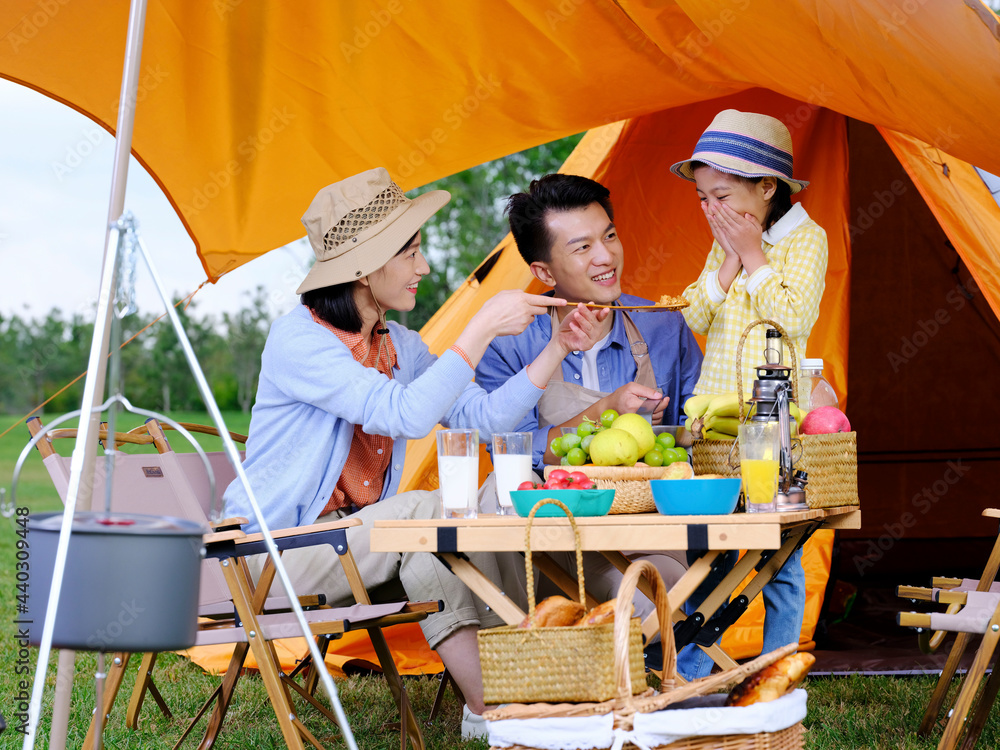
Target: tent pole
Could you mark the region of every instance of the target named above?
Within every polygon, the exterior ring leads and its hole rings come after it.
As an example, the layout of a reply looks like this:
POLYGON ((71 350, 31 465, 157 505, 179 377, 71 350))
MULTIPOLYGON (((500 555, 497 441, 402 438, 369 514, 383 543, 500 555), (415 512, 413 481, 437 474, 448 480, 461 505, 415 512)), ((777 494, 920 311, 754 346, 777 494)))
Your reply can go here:
MULTIPOLYGON (((103 402, 114 293, 116 286, 114 267, 116 252, 109 246, 113 239, 117 244, 119 233, 112 230, 123 210, 131 148, 146 11, 146 0, 131 0, 117 122, 114 161, 101 280, 98 309, 84 389, 81 418, 71 466, 71 474, 52 583, 29 711, 29 728, 24 740, 25 750, 33 748, 37 729, 54 624, 63 576, 73 515, 76 507, 90 508, 93 481, 81 481, 82 477, 93 477, 97 445, 90 437, 98 431, 101 414, 92 411, 103 402)), ((49 745, 52 750, 65 750, 74 667, 71 652, 59 660, 49 745)))

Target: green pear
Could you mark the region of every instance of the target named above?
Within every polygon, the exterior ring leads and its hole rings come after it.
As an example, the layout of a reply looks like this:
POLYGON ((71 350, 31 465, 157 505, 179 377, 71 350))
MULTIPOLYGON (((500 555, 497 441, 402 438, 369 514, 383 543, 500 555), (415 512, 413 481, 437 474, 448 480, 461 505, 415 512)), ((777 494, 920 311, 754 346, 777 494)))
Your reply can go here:
POLYGON ((635 439, 629 432, 612 427, 595 434, 590 444, 590 456, 593 463, 599 466, 633 466, 643 454, 640 450, 639 446, 635 439))
POLYGON ((632 435, 639 447, 639 456, 643 456, 655 446, 656 437, 651 425, 643 416, 633 413, 627 413, 619 416, 610 426, 614 429, 621 429, 632 435))

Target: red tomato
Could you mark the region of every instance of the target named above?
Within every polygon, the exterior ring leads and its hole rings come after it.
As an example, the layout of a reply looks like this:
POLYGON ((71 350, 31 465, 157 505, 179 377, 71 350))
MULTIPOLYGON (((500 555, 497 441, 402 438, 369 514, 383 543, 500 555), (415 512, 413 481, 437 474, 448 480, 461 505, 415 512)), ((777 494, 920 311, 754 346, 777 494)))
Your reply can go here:
POLYGON ((590 482, 589 477, 584 473, 580 471, 574 471, 569 474, 569 480, 572 482, 581 483, 590 482))
POLYGON ((530 481, 524 481, 518 485, 517 490, 533 490, 537 488, 534 482, 530 481))
POLYGON ((563 469, 556 469, 549 473, 549 480, 561 481, 566 479, 570 476, 569 472, 563 469))

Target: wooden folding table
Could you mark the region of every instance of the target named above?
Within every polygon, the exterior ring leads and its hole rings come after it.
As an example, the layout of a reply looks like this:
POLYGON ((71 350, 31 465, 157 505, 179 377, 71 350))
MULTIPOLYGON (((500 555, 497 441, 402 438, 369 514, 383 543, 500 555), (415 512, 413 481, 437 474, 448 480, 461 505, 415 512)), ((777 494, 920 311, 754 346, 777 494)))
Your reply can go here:
MULTIPOLYGON (((861 519, 858 506, 848 506, 791 512, 702 516, 668 516, 657 514, 629 514, 576 518, 583 551, 599 552, 623 572, 630 562, 619 550, 677 551, 707 550, 670 589, 669 596, 678 644, 699 643, 723 668, 736 665, 718 645, 718 639, 808 536, 818 528, 859 528, 861 519), (725 576, 691 616, 685 615, 680 608, 706 578, 719 555, 726 550, 747 550, 733 570, 725 576), (734 591, 749 573, 757 572, 738 597, 731 598, 734 591), (709 619, 722 608, 719 617, 709 619)), ((508 516, 481 515, 475 519, 375 520, 371 534, 372 552, 427 552, 435 554, 508 624, 518 624, 526 614, 467 559, 465 552, 524 552, 527 519, 508 516)), ((577 596, 576 581, 546 554, 574 550, 574 537, 567 518, 535 518, 531 533, 532 558, 535 565, 573 599, 577 596)), ((647 639, 658 631, 654 613, 642 623, 647 639)))

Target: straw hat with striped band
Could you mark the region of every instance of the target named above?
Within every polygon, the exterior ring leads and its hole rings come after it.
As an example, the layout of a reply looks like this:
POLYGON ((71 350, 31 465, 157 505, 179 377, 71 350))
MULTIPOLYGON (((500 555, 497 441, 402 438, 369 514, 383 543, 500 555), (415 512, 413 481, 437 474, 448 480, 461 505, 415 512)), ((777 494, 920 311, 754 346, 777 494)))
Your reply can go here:
POLYGON ((810 183, 792 177, 793 156, 791 135, 785 125, 777 119, 763 114, 747 113, 729 109, 718 113, 708 128, 701 136, 690 159, 676 163, 670 168, 673 173, 689 181, 694 181, 691 162, 702 162, 722 172, 750 178, 773 176, 788 184, 793 195, 810 183))
POLYGON ((451 199, 448 191, 429 191, 410 201, 385 169, 377 167, 328 186, 319 191, 301 219, 317 260, 295 293, 300 294, 320 288, 354 281, 369 275, 387 263, 421 227, 427 220, 451 199))

